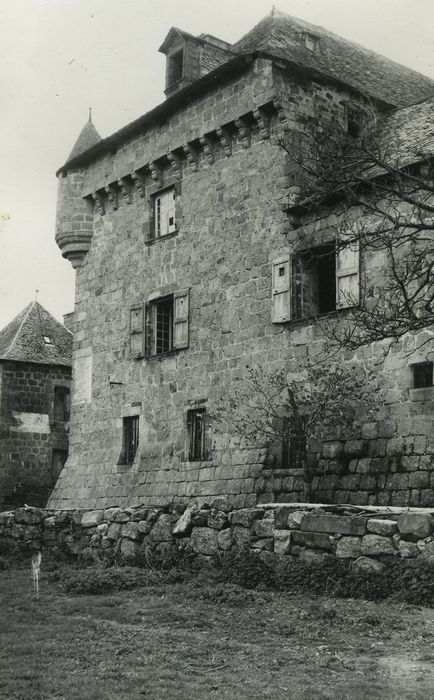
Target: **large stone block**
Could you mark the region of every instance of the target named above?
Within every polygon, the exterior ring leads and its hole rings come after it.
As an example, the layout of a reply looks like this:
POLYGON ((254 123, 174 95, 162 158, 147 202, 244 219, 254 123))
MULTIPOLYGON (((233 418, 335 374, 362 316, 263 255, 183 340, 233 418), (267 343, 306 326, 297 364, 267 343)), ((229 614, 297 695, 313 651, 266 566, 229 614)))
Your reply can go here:
POLYGON ((218 544, 219 548, 225 551, 230 549, 233 543, 233 536, 232 532, 228 527, 226 529, 219 531, 217 536, 218 544))
POLYGON ((397 521, 399 532, 406 538, 416 540, 426 537, 432 532, 432 520, 430 515, 423 513, 416 513, 408 512, 400 515, 397 521))
POLYGON ((234 526, 250 527, 254 521, 259 519, 263 515, 263 511, 256 509, 241 509, 231 512, 229 515, 229 519, 230 523, 234 526))
POLYGON ((204 528, 193 528, 190 539, 192 550, 197 553, 205 555, 214 555, 218 550, 218 531, 214 529, 202 527, 204 528))
POLYGON ((85 528, 97 526, 103 519, 104 511, 100 510, 93 511, 89 511, 82 514, 81 521, 81 526, 85 528))
POLYGON ((287 524, 288 529, 300 529, 300 527, 302 520, 305 515, 305 511, 295 511, 289 513, 287 519, 287 524))
POLYGON ((292 538, 291 534, 292 533, 285 529, 283 530, 274 530, 274 553, 281 555, 285 555, 289 554, 291 550, 292 538))
POLYGON ((299 554, 299 560, 308 565, 311 566, 319 565, 323 563, 328 559, 330 555, 324 552, 320 552, 315 550, 309 549, 302 549, 299 554))
POLYGON ((172 540, 172 530, 173 526, 172 517, 168 514, 162 514, 157 521, 153 527, 151 533, 151 537, 154 542, 168 541, 172 540))
POLYGON ((403 540, 398 541, 398 548, 401 558, 414 558, 419 556, 420 552, 418 547, 416 543, 403 540))
POLYGON ((323 532, 333 534, 364 535, 366 531, 366 519, 358 517, 318 514, 306 514, 302 519, 300 525, 301 530, 306 531, 323 532))
POLYGON ((336 556, 339 558, 348 558, 355 559, 359 557, 362 553, 361 538, 357 537, 343 537, 337 542, 336 549, 336 556))
POLYGON ((361 539, 362 553, 363 555, 368 556, 393 555, 396 551, 390 538, 373 534, 371 535, 366 535, 361 539))
POLYGON ((15 511, 14 518, 15 522, 21 524, 32 525, 41 523, 44 519, 44 513, 42 510, 35 508, 22 508, 15 511))
POLYGON ((380 573, 384 570, 384 565, 380 562, 365 556, 361 556, 354 561, 352 565, 352 571, 360 573, 375 574, 380 573))
POLYGON ((111 523, 109 526, 107 533, 107 537, 111 540, 115 540, 119 538, 122 525, 118 523, 111 523))
POLYGON ((123 525, 122 530, 122 537, 127 538, 132 540, 136 540, 140 539, 141 534, 139 530, 138 524, 134 522, 130 522, 123 525))
POLYGON ((228 519, 227 514, 223 511, 214 509, 210 509, 208 516, 208 526, 217 530, 220 530, 226 527, 228 523, 228 519))
POLYGON ((367 528, 368 532, 385 536, 390 536, 397 532, 398 528, 396 521, 384 519, 369 519, 367 522, 367 528))
POLYGON ((252 530, 253 534, 259 537, 272 537, 274 532, 274 519, 272 511, 271 513, 267 514, 265 518, 261 520, 258 520, 253 523, 252 530))
POLYGON ((130 539, 126 538, 121 540, 120 551, 121 555, 127 559, 134 559, 137 554, 139 550, 139 543, 130 539))
POLYGON ((332 546, 331 540, 329 535, 324 533, 314 532, 307 532, 294 530, 292 533, 293 540, 296 544, 313 548, 317 548, 327 550, 331 550, 332 546))
POLYGON ((228 513, 233 510, 233 506, 229 500, 222 496, 220 496, 212 500, 210 504, 210 508, 228 513))

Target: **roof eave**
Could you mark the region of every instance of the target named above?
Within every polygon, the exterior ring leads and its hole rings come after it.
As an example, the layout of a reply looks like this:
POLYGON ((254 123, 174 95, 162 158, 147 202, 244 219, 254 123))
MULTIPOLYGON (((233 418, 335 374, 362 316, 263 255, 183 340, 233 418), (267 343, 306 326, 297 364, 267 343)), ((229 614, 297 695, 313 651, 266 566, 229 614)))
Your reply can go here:
POLYGON ((156 122, 168 116, 180 106, 189 101, 189 98, 194 96, 210 86, 223 80, 227 75, 243 69, 254 60, 256 54, 250 53, 234 57, 201 78, 195 81, 151 110, 104 139, 74 158, 65 162, 56 172, 56 177, 71 168, 81 167, 104 153, 112 151, 126 138, 133 135, 156 122))

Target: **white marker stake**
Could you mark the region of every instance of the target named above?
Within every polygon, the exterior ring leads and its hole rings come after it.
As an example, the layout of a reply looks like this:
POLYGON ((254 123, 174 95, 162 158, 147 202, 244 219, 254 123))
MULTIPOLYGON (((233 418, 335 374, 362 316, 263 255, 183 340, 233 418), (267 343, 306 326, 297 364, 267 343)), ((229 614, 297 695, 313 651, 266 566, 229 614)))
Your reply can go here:
POLYGON ((40 568, 42 556, 40 551, 33 555, 32 556, 32 573, 33 581, 36 597, 39 600, 39 582, 40 568))

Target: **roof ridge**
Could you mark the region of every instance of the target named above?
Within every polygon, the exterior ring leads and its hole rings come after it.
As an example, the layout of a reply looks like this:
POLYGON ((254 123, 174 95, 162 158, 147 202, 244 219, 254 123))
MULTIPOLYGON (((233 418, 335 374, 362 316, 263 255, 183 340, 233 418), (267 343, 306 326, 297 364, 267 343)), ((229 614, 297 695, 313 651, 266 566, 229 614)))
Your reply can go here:
POLYGON ((29 303, 27 312, 25 314, 16 333, 5 354, 11 352, 16 341, 19 336, 23 326, 27 320, 30 313, 32 309, 36 302, 36 300, 33 300, 35 301, 29 303))

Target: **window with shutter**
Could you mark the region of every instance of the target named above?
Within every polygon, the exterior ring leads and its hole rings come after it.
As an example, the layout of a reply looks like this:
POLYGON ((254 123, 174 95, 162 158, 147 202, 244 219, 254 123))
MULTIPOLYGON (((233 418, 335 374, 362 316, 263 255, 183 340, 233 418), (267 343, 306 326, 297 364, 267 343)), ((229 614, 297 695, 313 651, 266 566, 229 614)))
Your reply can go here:
POLYGON ((146 304, 146 322, 145 326, 146 344, 146 352, 148 356, 160 355, 174 350, 188 347, 189 341, 189 290, 183 290, 171 295, 153 300, 146 304))
POLYGON ((141 304, 130 308, 130 357, 139 357, 143 355, 143 305, 141 304))
POLYGON ((154 238, 160 238, 166 235, 176 232, 176 191, 174 187, 154 197, 154 238))
POLYGON ((189 339, 189 290, 183 290, 174 294, 174 340, 173 344, 174 348, 184 348, 188 347, 189 339))
POLYGON ((339 244, 336 253, 336 308, 339 309, 355 306, 359 303, 360 291, 360 278, 359 243, 355 240, 348 240, 345 245, 339 244))
POLYGON ((275 323, 289 321, 291 317, 291 281, 290 283, 291 273, 290 257, 289 254, 276 259, 272 264, 272 322, 275 323))

